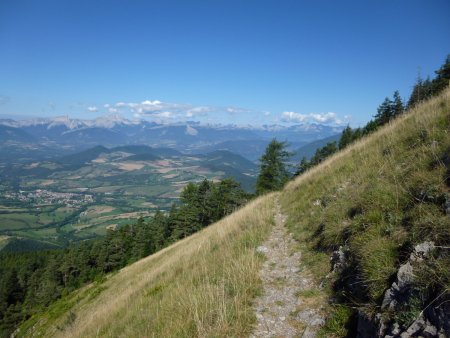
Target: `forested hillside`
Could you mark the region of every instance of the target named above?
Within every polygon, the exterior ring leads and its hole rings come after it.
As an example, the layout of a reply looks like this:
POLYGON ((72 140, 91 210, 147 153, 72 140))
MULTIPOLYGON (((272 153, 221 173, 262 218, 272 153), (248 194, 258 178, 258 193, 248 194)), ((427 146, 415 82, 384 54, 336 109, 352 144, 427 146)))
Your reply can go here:
POLYGON ((182 192, 180 205, 173 205, 169 213, 156 212, 154 216, 145 221, 141 218, 136 222, 125 226, 115 231, 109 231, 105 237, 101 239, 74 244, 67 249, 26 253, 5 253, 0 255, 0 337, 8 337, 18 323, 32 315, 37 314, 54 301, 89 282, 102 280, 107 273, 115 271, 194 233, 229 214, 246 202, 250 197, 233 179, 227 179, 217 183, 206 180, 198 184, 189 183, 182 192))

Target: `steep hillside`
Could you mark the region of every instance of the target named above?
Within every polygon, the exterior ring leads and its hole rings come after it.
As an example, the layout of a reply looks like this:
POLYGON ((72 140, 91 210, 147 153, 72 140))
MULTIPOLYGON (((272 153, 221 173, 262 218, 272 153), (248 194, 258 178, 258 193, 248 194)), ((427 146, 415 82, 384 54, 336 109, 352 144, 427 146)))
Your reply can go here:
POLYGON ((420 330, 433 326, 449 333, 450 327, 441 327, 449 322, 450 261, 450 89, 440 96, 420 105, 369 137, 360 141, 288 184, 281 196, 283 211, 289 215, 288 226, 302 245, 304 257, 309 263, 309 267, 328 289, 336 304, 331 307, 332 317, 325 328, 325 335, 355 335, 357 330, 361 336, 391 335, 403 331, 431 336, 420 330), (330 256, 334 273, 330 275, 330 256))
POLYGON ((177 243, 122 270, 103 281, 90 285, 54 303, 43 313, 32 318, 21 326, 18 337, 92 337, 96 336, 111 337, 135 337, 154 336, 158 337, 231 336, 244 336, 250 332, 254 317, 251 306, 251 299, 261 290, 258 275, 262 258, 254 249, 266 237, 273 223, 273 195, 268 195, 255 201, 221 221, 177 243), (260 210, 257 214, 253 210, 260 210))
MULTIPOLYGON (((283 213, 287 216, 286 224, 298 242, 299 258, 312 273, 316 284, 322 287, 296 293, 297 302, 305 307, 319 299, 328 299, 329 304, 319 310, 326 315, 325 323, 319 334, 325 337, 358 336, 363 337, 411 335, 436 336, 439 330, 444 336, 449 335, 450 248, 450 89, 440 96, 420 105, 370 136, 355 143, 289 183, 279 195, 283 213)), ((261 197, 225 219, 163 250, 58 301, 40 315, 33 317, 22 325, 17 336, 108 337, 156 336, 160 337, 225 336, 248 336, 258 322, 252 306, 263 288, 257 272, 261 269, 265 250, 256 250, 268 237, 274 222, 274 200, 276 194, 261 197)))

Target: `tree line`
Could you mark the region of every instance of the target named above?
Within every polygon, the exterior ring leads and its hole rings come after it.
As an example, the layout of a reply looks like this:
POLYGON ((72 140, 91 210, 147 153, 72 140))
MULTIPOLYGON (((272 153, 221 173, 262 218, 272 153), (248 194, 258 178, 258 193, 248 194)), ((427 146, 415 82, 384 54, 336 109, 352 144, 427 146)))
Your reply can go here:
MULTIPOLYGON (((317 165, 333 154, 359 139, 373 132, 405 112, 408 109, 412 108, 419 103, 441 93, 445 88, 449 86, 450 76, 450 54, 442 66, 435 72, 436 76, 431 81, 428 77, 425 81, 419 76, 414 86, 408 102, 406 104, 402 101, 399 91, 394 91, 392 98, 386 97, 377 110, 377 112, 369 122, 365 126, 352 129, 349 125, 343 130, 339 140, 327 143, 324 147, 318 148, 312 158, 308 159, 304 156, 296 167, 294 177, 302 174, 311 168, 317 165)), ((256 187, 256 194, 262 194, 266 192, 281 189, 285 183, 289 180, 291 175, 287 169, 287 162, 292 154, 286 150, 287 142, 280 142, 275 139, 268 144, 265 153, 260 160, 260 173, 257 180, 256 187)))
POLYGON ((114 231, 108 231, 106 236, 100 239, 74 244, 63 250, 42 251, 29 253, 0 253, 0 337, 9 337, 19 323, 42 310, 57 299, 86 284, 102 277, 107 273, 117 270, 157 251, 184 237, 188 236, 231 213, 245 203, 251 196, 242 189, 234 179, 225 179, 217 183, 207 180, 197 183, 190 183, 182 190, 179 204, 174 204, 168 213, 157 211, 154 216, 147 219, 140 218, 135 222, 114 231))

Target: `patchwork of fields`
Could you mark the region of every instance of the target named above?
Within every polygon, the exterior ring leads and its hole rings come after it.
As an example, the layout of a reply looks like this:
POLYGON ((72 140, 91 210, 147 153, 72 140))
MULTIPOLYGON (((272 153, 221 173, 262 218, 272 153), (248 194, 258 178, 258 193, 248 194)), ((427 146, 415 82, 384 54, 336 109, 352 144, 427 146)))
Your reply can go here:
POLYGON ((215 180, 233 176, 247 188, 254 182, 255 172, 250 161, 243 166, 225 158, 229 155, 225 152, 219 152, 210 156, 172 156, 165 158, 137 155, 133 152, 108 150, 104 151, 100 148, 86 158, 85 154, 80 155, 80 161, 70 157, 68 164, 63 161, 46 161, 10 167, 3 170, 0 185, 0 234, 3 245, 13 238, 24 238, 41 242, 51 245, 63 245, 69 242, 87 239, 104 235, 108 229, 115 229, 140 217, 149 217, 157 210, 168 210, 175 201, 186 184, 204 179, 215 180))

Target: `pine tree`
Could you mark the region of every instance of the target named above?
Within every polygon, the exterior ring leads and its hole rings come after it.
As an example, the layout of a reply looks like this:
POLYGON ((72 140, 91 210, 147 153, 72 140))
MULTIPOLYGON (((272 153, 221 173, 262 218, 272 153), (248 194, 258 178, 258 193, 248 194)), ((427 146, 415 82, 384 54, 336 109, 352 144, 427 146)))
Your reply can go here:
MULTIPOLYGON (((200 224, 196 229, 197 231, 201 228, 205 227, 213 222, 214 204, 213 206, 214 200, 213 201, 214 192, 215 188, 213 182, 206 179, 200 183, 198 187, 197 200, 199 201, 197 210, 191 211, 195 214, 198 215, 200 224)), ((193 206, 197 208, 197 205, 193 206)))
POLYGON ((440 68, 439 70, 435 71, 435 72, 437 76, 436 77, 432 82, 432 95, 436 95, 449 86, 450 82, 450 55, 448 55, 445 62, 440 68))
POLYGON ((373 117, 375 117, 375 121, 378 126, 381 126, 387 123, 391 120, 394 115, 393 106, 393 102, 387 97, 386 97, 382 104, 378 107, 377 112, 377 114, 373 117))
POLYGON ((286 142, 279 142, 274 138, 268 145, 264 154, 260 159, 260 171, 256 185, 256 193, 261 194, 270 191, 281 189, 288 179, 289 175, 286 166, 286 162, 291 155, 286 149, 286 142))
POLYGON ((392 107, 393 117, 399 116, 399 115, 403 114, 404 110, 404 106, 402 100, 398 91, 395 91, 393 96, 393 100, 392 107))
POLYGON ((313 165, 317 165, 328 157, 335 153, 338 149, 335 141, 331 142, 328 142, 324 147, 317 149, 315 154, 311 160, 311 164, 313 165))
POLYGON ((305 158, 307 157, 302 157, 301 161, 300 162, 297 167, 297 169, 294 175, 297 176, 302 174, 308 170, 311 166, 311 163, 305 158))
POLYGON ((231 178, 227 178, 216 184, 211 198, 213 209, 212 207, 213 215, 212 213, 213 222, 217 221, 227 215, 231 213, 244 203, 248 198, 248 194, 241 188, 240 184, 235 179, 231 178))
POLYGON ((151 229, 153 236, 155 251, 159 250, 165 246, 169 236, 167 220, 163 213, 161 211, 157 210, 150 224, 151 229))
POLYGON ((408 109, 413 107, 420 102, 429 98, 433 95, 433 83, 428 76, 426 80, 424 80, 419 76, 416 81, 409 99, 407 105, 408 109))
POLYGON ((367 135, 373 132, 377 129, 378 125, 376 121, 374 120, 370 120, 362 129, 361 134, 362 136, 367 135))
POLYGON ((349 144, 353 141, 353 137, 354 137, 352 128, 350 128, 347 124, 347 126, 342 132, 342 134, 339 140, 339 149, 343 149, 349 144))

